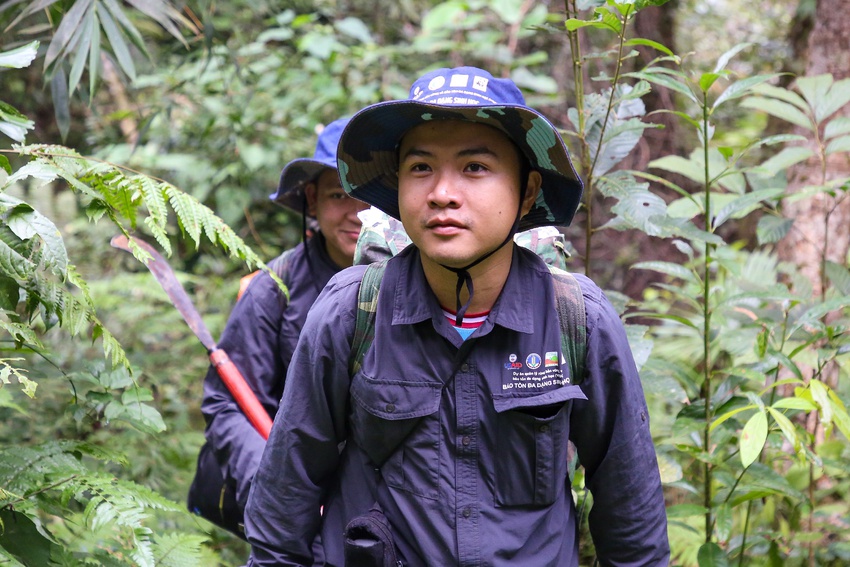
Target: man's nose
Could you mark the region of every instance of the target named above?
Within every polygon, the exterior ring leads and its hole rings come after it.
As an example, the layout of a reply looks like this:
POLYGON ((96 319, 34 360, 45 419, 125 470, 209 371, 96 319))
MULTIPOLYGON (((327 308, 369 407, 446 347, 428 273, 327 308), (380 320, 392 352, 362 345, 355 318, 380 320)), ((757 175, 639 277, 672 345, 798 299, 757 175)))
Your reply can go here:
POLYGON ((456 206, 458 203, 457 179, 450 172, 440 173, 429 195, 429 201, 435 206, 442 208, 456 206))

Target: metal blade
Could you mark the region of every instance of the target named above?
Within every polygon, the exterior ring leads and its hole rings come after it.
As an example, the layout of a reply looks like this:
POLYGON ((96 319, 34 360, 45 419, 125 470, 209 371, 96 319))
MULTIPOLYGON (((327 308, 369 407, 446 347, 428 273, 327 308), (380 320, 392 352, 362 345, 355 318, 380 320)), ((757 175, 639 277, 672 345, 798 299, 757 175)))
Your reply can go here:
MULTIPOLYGON (((151 255, 152 259, 148 261, 147 266, 189 326, 209 353, 216 348, 216 344, 198 312, 182 286, 177 279, 172 269, 165 259, 152 246, 141 240, 134 238, 133 242, 151 255)), ((133 253, 128 238, 122 233, 112 238, 110 243, 113 247, 133 253)))

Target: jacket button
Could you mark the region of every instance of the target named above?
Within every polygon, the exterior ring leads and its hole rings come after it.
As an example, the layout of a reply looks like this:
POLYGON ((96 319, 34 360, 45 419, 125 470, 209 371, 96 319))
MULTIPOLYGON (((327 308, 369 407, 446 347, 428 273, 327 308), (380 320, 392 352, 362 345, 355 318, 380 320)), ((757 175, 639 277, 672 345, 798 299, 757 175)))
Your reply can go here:
POLYGON ((462 445, 464 446, 468 446, 470 443, 470 437, 468 436, 463 436, 462 439, 462 445))
POLYGON ((462 514, 464 518, 468 518, 471 516, 471 512, 469 508, 465 508, 462 513, 462 514))
POLYGON ((387 412, 391 413, 395 411, 395 407, 394 404, 387 404, 385 408, 387 412))
POLYGON ((549 430, 549 425, 544 424, 539 426, 539 432, 544 433, 548 432, 549 430))
POLYGON ((465 373, 469 371, 469 365, 466 363, 464 363, 461 367, 461 371, 465 373))

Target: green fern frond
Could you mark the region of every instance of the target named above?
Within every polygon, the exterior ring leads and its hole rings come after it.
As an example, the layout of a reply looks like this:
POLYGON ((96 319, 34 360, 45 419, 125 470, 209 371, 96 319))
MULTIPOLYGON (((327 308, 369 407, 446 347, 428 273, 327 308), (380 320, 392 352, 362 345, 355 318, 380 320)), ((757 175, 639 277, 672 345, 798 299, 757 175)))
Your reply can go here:
POLYGON ((37 383, 31 380, 23 374, 28 371, 9 364, 10 362, 26 360, 22 358, 7 358, 9 359, 0 358, 0 383, 5 384, 11 384, 9 376, 14 376, 22 387, 24 393, 31 398, 34 398, 37 387, 37 383))
MULTIPOLYGON (((0 319, 0 328, 10 334, 14 341, 21 343, 26 343, 37 348, 44 348, 32 327, 17 322, 0 319)), ((0 310, 0 314, 9 316, 9 312, 5 310, 0 310)))
POLYGON ((204 556, 202 546, 207 539, 206 537, 190 534, 167 534, 159 536, 154 544, 155 563, 158 567, 194 567, 200 564, 204 556))
POLYGON ((181 229, 192 239, 197 247, 200 243, 201 234, 203 223, 202 217, 208 211, 212 214, 210 210, 191 196, 178 190, 174 187, 169 185, 166 190, 171 207, 175 211, 181 229))

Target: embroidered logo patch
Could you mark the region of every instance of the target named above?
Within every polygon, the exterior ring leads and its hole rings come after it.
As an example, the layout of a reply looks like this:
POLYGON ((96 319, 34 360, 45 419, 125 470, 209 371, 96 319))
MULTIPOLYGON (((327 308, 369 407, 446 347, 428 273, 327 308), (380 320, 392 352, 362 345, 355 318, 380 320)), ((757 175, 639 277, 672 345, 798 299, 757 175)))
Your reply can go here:
POLYGON ((536 353, 532 353, 527 356, 526 360, 526 364, 530 370, 534 370, 538 369, 541 365, 542 361, 540 355, 536 353))
POLYGON ((550 352, 546 352, 545 357, 545 361, 544 363, 545 367, 557 367, 559 364, 559 353, 551 351, 550 352))

